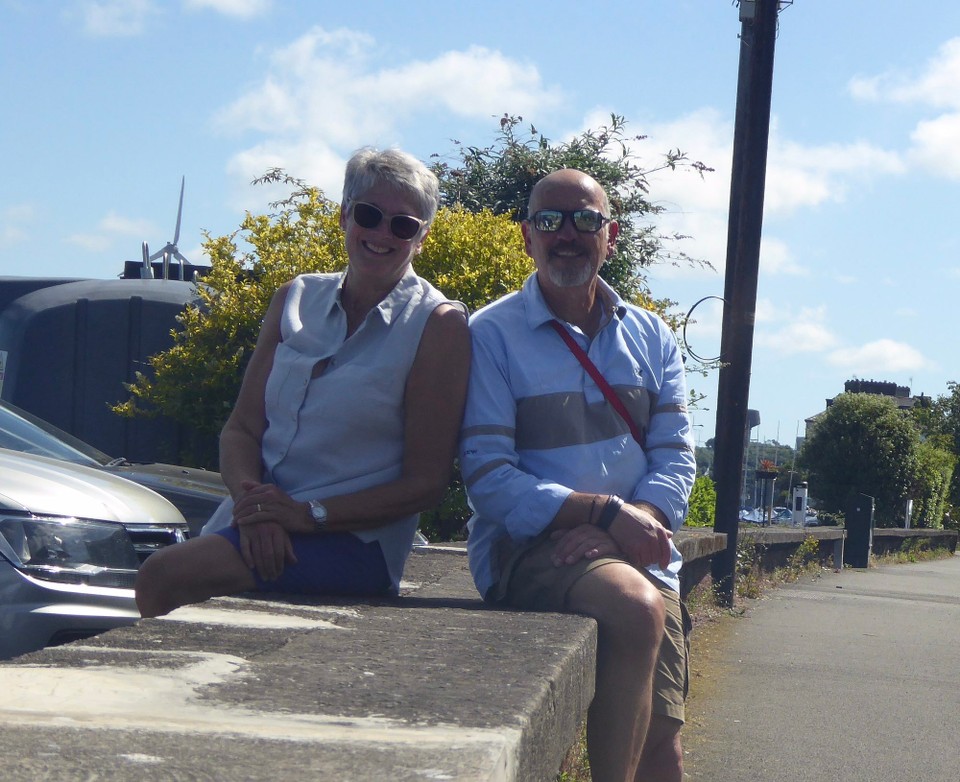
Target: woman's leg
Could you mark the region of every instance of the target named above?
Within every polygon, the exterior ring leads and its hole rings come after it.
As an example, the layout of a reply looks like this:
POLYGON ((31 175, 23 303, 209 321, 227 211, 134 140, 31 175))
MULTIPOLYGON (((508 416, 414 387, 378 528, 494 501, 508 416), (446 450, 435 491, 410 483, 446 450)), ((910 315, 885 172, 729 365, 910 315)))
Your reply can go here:
POLYGON ((164 615, 183 605, 200 602, 214 596, 222 596, 255 589, 256 585, 253 575, 232 543, 220 535, 212 534, 202 536, 159 550, 146 559, 139 571, 135 586, 137 607, 144 618, 164 615))

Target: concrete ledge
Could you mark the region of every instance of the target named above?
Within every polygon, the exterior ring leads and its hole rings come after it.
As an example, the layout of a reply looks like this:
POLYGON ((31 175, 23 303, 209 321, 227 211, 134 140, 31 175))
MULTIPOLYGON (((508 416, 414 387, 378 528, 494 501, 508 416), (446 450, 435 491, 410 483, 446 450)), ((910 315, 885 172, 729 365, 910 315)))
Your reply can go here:
POLYGON ((897 551, 910 542, 926 541, 929 548, 941 548, 956 552, 958 540, 958 530, 926 529, 875 528, 873 532, 872 550, 874 554, 882 554, 897 551))
POLYGON ((725 549, 727 535, 715 533, 712 528, 683 527, 676 534, 674 540, 684 559, 684 563, 680 573, 681 596, 685 597, 711 573, 712 555, 725 549))
POLYGON ((764 570, 771 571, 785 566, 800 544, 811 536, 818 541, 818 559, 823 564, 838 568, 843 561, 843 549, 846 533, 845 528, 811 526, 803 528, 777 525, 760 527, 749 525, 741 525, 738 534, 741 541, 753 543, 761 566, 764 570))
POLYGON ((412 555, 402 597, 393 601, 220 599, 67 646, 48 649, 0 664, 0 750, 4 759, 3 779, 9 782, 109 778, 118 782, 168 779, 503 780, 553 780, 592 697, 596 638, 595 624, 584 617, 491 610, 477 598, 462 554, 428 550, 412 555))
MULTIPOLYGON (((580 616, 496 610, 482 603, 475 591, 463 546, 436 546, 416 550, 408 562, 401 597, 380 602, 260 596, 218 599, 94 638, 0 663, 0 742, 6 782, 82 779, 94 774, 120 782, 168 779, 222 779, 451 780, 553 782, 563 758, 574 743, 594 692, 596 623, 580 616)), ((677 536, 689 573, 724 546, 725 537, 708 530, 686 530, 677 536)))

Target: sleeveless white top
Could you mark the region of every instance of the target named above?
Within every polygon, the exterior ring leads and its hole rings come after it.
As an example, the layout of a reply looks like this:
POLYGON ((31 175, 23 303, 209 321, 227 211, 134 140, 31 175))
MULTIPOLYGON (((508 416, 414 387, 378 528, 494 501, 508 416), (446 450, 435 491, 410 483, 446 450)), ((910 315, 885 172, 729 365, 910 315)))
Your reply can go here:
MULTIPOLYGON (((355 492, 400 478, 404 443, 404 389, 427 320, 437 306, 445 302, 466 310, 463 304, 448 301, 445 296, 409 268, 393 290, 367 316, 356 332, 346 339, 347 319, 340 302, 345 274, 310 274, 297 277, 289 289, 281 319, 281 338, 266 385, 265 403, 268 425, 261 442, 265 482, 275 483, 298 502, 355 492), (312 378, 314 365, 325 359, 330 359, 320 377, 312 378)), ((406 558, 410 551, 420 515, 414 513, 377 528, 352 533, 365 542, 379 541, 395 591, 398 587, 406 558)), ((226 527, 231 521, 232 501, 228 497, 202 530, 204 534, 226 527)))

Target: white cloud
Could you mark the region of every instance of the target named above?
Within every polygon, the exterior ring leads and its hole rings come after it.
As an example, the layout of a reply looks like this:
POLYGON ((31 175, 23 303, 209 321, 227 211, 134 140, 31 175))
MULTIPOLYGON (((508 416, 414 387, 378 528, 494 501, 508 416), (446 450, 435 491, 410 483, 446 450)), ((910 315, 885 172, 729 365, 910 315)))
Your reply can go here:
POLYGON ((783 139, 775 127, 772 132, 769 151, 764 203, 765 215, 791 215, 799 209, 821 206, 826 203, 844 201, 851 183, 860 184, 868 176, 880 174, 899 174, 905 172, 905 166, 898 155, 864 142, 810 146, 783 139))
POLYGON ((928 61, 920 74, 915 76, 904 72, 894 71, 871 77, 854 77, 848 84, 849 91, 857 99, 876 102, 916 103, 942 108, 960 108, 960 36, 944 43, 928 61))
POLYGON ((112 238, 102 234, 93 234, 75 233, 66 237, 65 241, 69 244, 75 245, 90 252, 102 252, 110 248, 113 243, 112 238))
POLYGON ((518 114, 538 114, 559 103, 559 92, 545 87, 536 68, 489 49, 473 45, 465 50, 445 52, 430 60, 417 60, 378 69, 372 57, 380 54, 375 40, 368 35, 345 29, 330 31, 316 26, 292 43, 269 54, 269 67, 261 82, 217 113, 213 121, 222 132, 254 134, 256 141, 231 159, 229 170, 245 178, 244 184, 265 170, 263 163, 284 168, 295 176, 330 189, 330 170, 338 167, 337 178, 342 175, 342 160, 362 143, 388 146, 397 143, 406 122, 438 113, 487 120, 508 106, 518 114))
POLYGON ((904 343, 885 338, 854 347, 840 348, 827 355, 827 361, 832 365, 843 368, 848 374, 864 376, 889 372, 913 371, 932 367, 932 363, 913 347, 904 343))
MULTIPOLYGON (((670 148, 684 150, 691 160, 701 161, 716 170, 700 176, 691 170, 661 170, 650 176, 652 198, 668 211, 656 218, 660 232, 694 237, 681 248, 691 255, 709 261, 717 272, 723 273, 726 256, 732 158, 733 124, 714 109, 706 109, 691 113, 669 123, 641 126, 635 131, 647 134, 647 139, 629 145, 644 167, 651 169, 661 165, 662 155, 670 148)), ((789 217, 800 210, 808 210, 845 199, 848 190, 874 175, 903 173, 905 166, 898 155, 864 142, 811 146, 783 138, 775 119, 771 126, 764 205, 765 219, 789 217)), ((761 272, 765 275, 806 275, 810 271, 795 258, 788 245, 765 226, 761 249, 761 272)), ((662 278, 706 278, 715 272, 680 267, 657 270, 662 278)), ((587 116, 582 128, 596 128, 609 121, 609 113, 598 109, 587 116)))
POLYGON ((0 247, 10 247, 22 243, 27 239, 28 235, 23 229, 15 225, 4 224, 0 224, 0 247))
POLYGON ((796 276, 805 276, 809 274, 809 270, 797 263, 786 243, 778 238, 763 236, 761 240, 760 263, 760 272, 765 275, 770 274, 796 276))
POLYGON ((919 120, 910 136, 912 145, 907 158, 921 168, 933 174, 953 179, 960 179, 960 84, 960 36, 943 44, 918 75, 895 70, 874 77, 858 77, 850 81, 849 90, 854 97, 866 101, 921 105, 945 111, 938 116, 919 120))
POLYGON ((184 0, 184 6, 188 11, 211 10, 220 14, 237 18, 247 19, 262 15, 269 11, 272 5, 271 0, 184 0))
POLYGON ((86 0, 79 7, 84 32, 89 35, 100 37, 129 37, 143 34, 148 19, 161 12, 152 0, 86 0))
MULTIPOLYGON (((842 199, 850 179, 860 179, 869 174, 898 174, 906 170, 899 155, 864 142, 815 146, 798 143, 782 136, 778 119, 771 119, 764 198, 764 207, 766 215, 789 215, 799 210, 842 199)), ((678 176, 668 170, 656 176, 658 198, 673 199, 687 208, 691 206, 726 211, 729 203, 733 139, 733 123, 710 108, 687 115, 674 122, 653 127, 645 144, 659 151, 666 151, 665 145, 677 147, 688 153, 691 159, 700 160, 716 170, 704 176, 704 187, 690 180, 700 179, 694 175, 678 176)))
POLYGON ((68 236, 65 241, 93 252, 101 252, 111 248, 117 238, 133 236, 142 241, 148 239, 156 233, 156 228, 149 220, 126 218, 111 211, 99 221, 94 231, 85 233, 75 233, 68 236))
MULTIPOLYGON (((341 195, 344 169, 346 161, 344 157, 323 140, 313 139, 302 143, 288 144, 280 142, 266 142, 247 149, 233 156, 228 165, 228 173, 239 181, 247 184, 271 168, 283 168, 293 176, 321 189, 328 198, 339 200, 341 195)), ((235 208, 253 212, 265 212, 269 203, 290 196, 290 186, 265 184, 255 188, 245 187, 239 189, 233 199, 235 208)))
POLYGON ((510 107, 513 113, 535 115, 560 102, 559 92, 544 87, 537 66, 512 60, 499 52, 479 46, 471 46, 464 51, 449 51, 432 60, 415 62, 378 74, 368 81, 375 99, 421 106, 438 106, 462 117, 486 118, 501 113, 504 107, 510 107))
POLYGON ((99 227, 103 232, 115 235, 146 235, 151 232, 154 228, 153 224, 148 220, 127 218, 119 215, 111 211, 99 222, 99 227))
MULTIPOLYGON (((935 119, 919 122, 911 135, 913 146, 910 155, 925 170, 953 179, 960 179, 960 112, 943 115, 935 119)), ((960 82, 956 87, 960 92, 960 82)))
POLYGON ((782 356, 801 353, 817 353, 831 349, 837 344, 838 340, 825 323, 826 307, 803 308, 795 315, 783 312, 782 308, 771 308, 769 304, 763 308, 758 307, 757 319, 758 323, 755 333, 755 344, 759 347, 772 349, 782 356))
POLYGON ((296 41, 272 54, 270 68, 262 83, 219 113, 216 121, 221 128, 267 132, 276 135, 319 136, 332 142, 356 144, 357 138, 388 134, 399 122, 413 114, 428 114, 440 108, 459 116, 486 118, 511 105, 517 113, 533 113, 557 104, 559 96, 543 86, 537 68, 508 59, 498 52, 475 46, 463 51, 446 52, 429 61, 416 61, 377 71, 368 60, 377 43, 368 35, 346 30, 329 32, 316 27, 296 41), (470 90, 463 90, 463 84, 471 84, 470 90))
POLYGON ((31 221, 35 216, 36 210, 33 204, 27 203, 22 203, 13 205, 4 209, 2 215, 3 221, 31 221))
POLYGON ((25 241, 29 237, 28 228, 35 221, 36 209, 32 204, 23 203, 5 207, 0 215, 0 247, 10 247, 25 241))
MULTIPOLYGON (((733 134, 733 125, 716 110, 702 109, 681 117, 674 121, 635 128, 633 132, 646 134, 646 140, 628 143, 629 148, 642 162, 643 167, 649 169, 658 168, 663 165, 664 155, 671 150, 681 150, 692 161, 698 161, 715 170, 701 175, 692 170, 662 170, 650 176, 651 183, 655 183, 654 194, 657 201, 670 209, 679 204, 686 211, 724 211, 728 208, 733 134)), ((596 112, 585 127, 596 127, 604 122, 609 122, 609 111, 601 118, 596 112)))

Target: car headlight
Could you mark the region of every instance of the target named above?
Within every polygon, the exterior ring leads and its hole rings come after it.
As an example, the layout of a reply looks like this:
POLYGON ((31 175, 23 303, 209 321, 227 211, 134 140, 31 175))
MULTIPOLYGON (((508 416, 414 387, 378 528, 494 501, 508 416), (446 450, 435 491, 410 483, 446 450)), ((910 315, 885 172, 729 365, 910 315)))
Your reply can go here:
POLYGON ((20 571, 35 578, 52 581, 108 587, 132 588, 139 561, 130 537, 124 526, 118 523, 71 518, 24 516, 0 513, 0 555, 5 557, 20 571))

